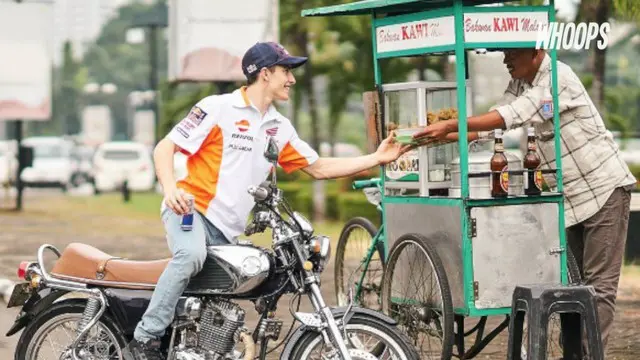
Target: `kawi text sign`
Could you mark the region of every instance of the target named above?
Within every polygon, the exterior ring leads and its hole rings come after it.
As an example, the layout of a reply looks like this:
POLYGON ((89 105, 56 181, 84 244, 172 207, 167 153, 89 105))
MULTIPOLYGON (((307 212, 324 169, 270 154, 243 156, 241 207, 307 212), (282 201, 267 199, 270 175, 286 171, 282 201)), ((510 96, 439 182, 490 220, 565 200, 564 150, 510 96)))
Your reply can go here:
POLYGON ((446 16, 442 17, 401 23, 376 27, 376 39, 377 53, 381 54, 389 52, 408 50, 449 45, 455 44, 455 37, 454 16, 446 16))
POLYGON ((506 42, 537 42, 539 31, 548 26, 548 12, 504 12, 482 13, 464 13, 464 30, 465 42, 469 43, 506 42))

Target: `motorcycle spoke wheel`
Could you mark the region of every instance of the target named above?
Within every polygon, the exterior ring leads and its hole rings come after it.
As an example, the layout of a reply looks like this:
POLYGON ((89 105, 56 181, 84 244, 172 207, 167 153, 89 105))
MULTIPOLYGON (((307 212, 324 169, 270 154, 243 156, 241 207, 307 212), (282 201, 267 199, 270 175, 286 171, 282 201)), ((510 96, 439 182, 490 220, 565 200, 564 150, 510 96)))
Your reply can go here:
MULTIPOLYGON (((26 359, 33 360, 73 360, 73 356, 69 347, 77 336, 77 326, 82 316, 80 313, 68 313, 55 316, 50 319, 39 328, 34 335, 27 349, 27 355, 26 359)), ((80 359, 103 360, 118 360, 123 359, 121 350, 116 337, 110 329, 105 326, 102 322, 98 322, 89 332, 78 347, 77 353, 80 359)))
MULTIPOLYGON (((347 336, 346 343, 352 360, 371 360, 375 359, 388 360, 402 360, 407 359, 400 348, 400 346, 394 339, 378 328, 364 324, 348 324, 346 332, 347 336)), ((306 348, 299 359, 316 360, 340 359, 340 356, 336 354, 337 357, 332 357, 330 352, 331 348, 324 343, 321 336, 317 336, 306 348)))

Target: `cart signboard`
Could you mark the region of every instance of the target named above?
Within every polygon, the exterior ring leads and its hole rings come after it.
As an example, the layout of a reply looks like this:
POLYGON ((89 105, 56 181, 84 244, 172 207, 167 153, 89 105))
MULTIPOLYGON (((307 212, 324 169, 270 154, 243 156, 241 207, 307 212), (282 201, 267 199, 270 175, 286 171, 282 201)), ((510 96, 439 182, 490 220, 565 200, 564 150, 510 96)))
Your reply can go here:
POLYGON ((437 46, 451 45, 455 44, 454 16, 446 16, 444 17, 419 19, 417 20, 378 26, 376 30, 376 47, 379 55, 383 56, 391 54, 398 51, 421 49, 437 46))
POLYGON ((536 12, 488 12, 464 13, 464 38, 466 43, 486 43, 490 38, 492 42, 533 42, 537 41, 539 31, 549 26, 548 12, 538 11, 536 12))

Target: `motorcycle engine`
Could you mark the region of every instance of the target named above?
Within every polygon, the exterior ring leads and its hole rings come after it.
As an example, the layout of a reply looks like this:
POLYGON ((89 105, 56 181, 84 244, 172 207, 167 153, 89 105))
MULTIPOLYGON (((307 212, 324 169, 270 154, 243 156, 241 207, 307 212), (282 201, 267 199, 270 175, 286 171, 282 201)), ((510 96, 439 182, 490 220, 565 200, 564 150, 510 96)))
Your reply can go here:
POLYGON ((204 306, 201 308, 202 302, 195 298, 181 298, 176 311, 176 320, 195 320, 199 317, 198 326, 193 326, 180 330, 181 334, 175 351, 175 358, 179 360, 215 360, 232 358, 232 352, 238 340, 238 336, 244 323, 245 312, 238 305, 228 301, 214 300, 204 302, 204 306))

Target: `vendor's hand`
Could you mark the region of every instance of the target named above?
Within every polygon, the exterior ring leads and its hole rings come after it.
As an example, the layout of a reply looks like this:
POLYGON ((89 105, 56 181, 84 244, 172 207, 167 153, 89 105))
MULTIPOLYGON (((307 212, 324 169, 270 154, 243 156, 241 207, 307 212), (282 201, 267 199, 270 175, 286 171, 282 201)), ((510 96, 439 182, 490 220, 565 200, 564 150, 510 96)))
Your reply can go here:
POLYGON ((424 130, 413 135, 413 138, 417 140, 422 140, 433 139, 442 140, 446 138, 447 134, 457 131, 457 121, 454 119, 448 120, 441 121, 431 125, 428 125, 424 130))
POLYGON ((377 160, 380 165, 384 165, 395 160, 408 151, 412 148, 412 145, 403 145, 395 141, 395 137, 393 131, 387 138, 382 141, 377 150, 375 154, 377 160))
POLYGON ((185 214, 189 210, 186 198, 184 196, 184 190, 180 189, 175 186, 173 186, 165 190, 164 194, 165 198, 165 204, 171 209, 178 215, 185 214))

